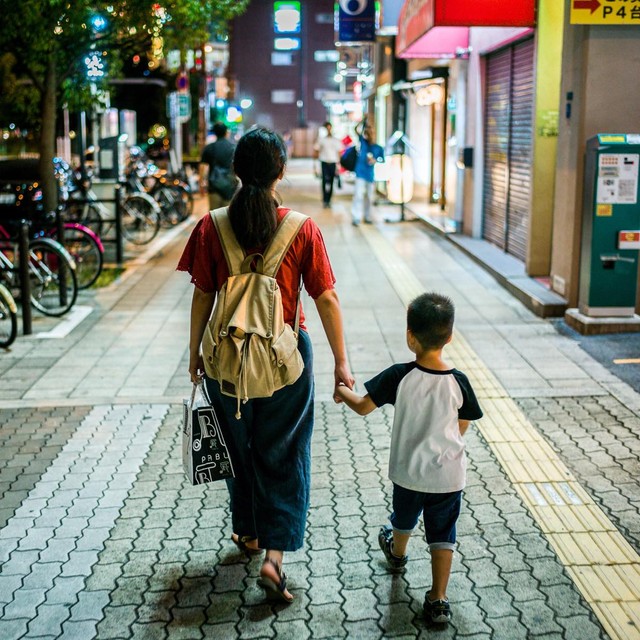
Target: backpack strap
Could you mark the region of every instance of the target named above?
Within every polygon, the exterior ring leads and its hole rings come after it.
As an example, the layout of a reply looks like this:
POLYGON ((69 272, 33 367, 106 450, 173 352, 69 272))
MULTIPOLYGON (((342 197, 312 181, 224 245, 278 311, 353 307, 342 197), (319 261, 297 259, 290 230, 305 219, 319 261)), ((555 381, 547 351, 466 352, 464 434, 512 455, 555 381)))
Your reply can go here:
POLYGON ((297 235, 301 227, 309 217, 297 211, 290 210, 283 219, 277 229, 275 234, 264 253, 264 260, 263 273, 274 278, 286 254, 297 235))
MULTIPOLYGON (((272 239, 264 253, 262 273, 274 278, 286 254, 308 216, 296 211, 291 210, 285 216, 279 225, 272 239)), ((230 275, 236 275, 243 272, 243 264, 247 256, 235 237, 228 215, 228 206, 209 211, 218 235, 229 270, 230 275)))
POLYGON ((233 231, 228 215, 228 206, 209 211, 218 235, 228 267, 230 275, 236 275, 242 272, 242 266, 245 256, 243 249, 239 244, 233 231))

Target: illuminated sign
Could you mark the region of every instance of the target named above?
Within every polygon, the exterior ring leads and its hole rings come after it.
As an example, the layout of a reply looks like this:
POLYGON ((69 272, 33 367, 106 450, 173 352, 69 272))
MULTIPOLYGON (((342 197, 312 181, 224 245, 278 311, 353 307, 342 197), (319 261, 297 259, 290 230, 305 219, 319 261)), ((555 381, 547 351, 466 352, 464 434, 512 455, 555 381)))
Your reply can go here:
POLYGON ((104 77, 105 73, 105 67, 102 59, 99 54, 93 53, 85 58, 85 63, 87 71, 87 77, 93 79, 104 77))
POLYGON ((291 38, 283 37, 281 38, 275 38, 274 43, 274 49, 277 51, 285 51, 300 50, 300 38, 291 38))
POLYGON ((279 1, 274 3, 274 31, 277 33, 299 33, 301 28, 300 21, 300 2, 296 1, 279 1))
POLYGON ((467 27, 484 26, 529 27, 535 25, 535 0, 512 0, 508 2, 497 2, 495 0, 418 0, 405 0, 398 22, 398 34, 396 42, 396 54, 400 54, 435 27, 467 27))
POLYGON ((376 5, 375 0, 339 0, 337 4, 337 19, 338 28, 337 38, 340 43, 354 42, 368 42, 375 41, 376 19, 376 5))

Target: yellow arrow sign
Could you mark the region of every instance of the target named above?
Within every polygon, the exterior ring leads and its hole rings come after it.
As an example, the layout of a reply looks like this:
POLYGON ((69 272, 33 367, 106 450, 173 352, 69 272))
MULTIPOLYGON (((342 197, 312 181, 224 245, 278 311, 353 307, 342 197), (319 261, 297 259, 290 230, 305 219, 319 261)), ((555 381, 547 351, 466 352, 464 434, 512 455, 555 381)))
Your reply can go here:
POLYGON ((571 4, 570 21, 571 24, 593 24, 616 25, 640 25, 640 0, 572 0, 571 4))

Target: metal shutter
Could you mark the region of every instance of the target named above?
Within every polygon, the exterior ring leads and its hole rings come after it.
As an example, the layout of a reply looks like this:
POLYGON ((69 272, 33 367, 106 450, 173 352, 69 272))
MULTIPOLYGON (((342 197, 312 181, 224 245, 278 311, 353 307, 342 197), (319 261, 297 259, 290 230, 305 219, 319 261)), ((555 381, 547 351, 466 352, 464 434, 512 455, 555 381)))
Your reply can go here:
POLYGON ((486 75, 484 191, 483 198, 483 237, 504 250, 524 261, 526 256, 531 190, 531 167, 533 128, 534 41, 530 39, 487 57, 486 75))

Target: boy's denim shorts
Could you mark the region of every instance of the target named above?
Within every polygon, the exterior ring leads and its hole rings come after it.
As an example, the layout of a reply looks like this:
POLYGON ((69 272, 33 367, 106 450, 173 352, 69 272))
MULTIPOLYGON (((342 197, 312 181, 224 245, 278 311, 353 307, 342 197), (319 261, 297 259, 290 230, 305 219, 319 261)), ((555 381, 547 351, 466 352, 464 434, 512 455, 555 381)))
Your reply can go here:
POLYGON ((424 493, 404 488, 394 483, 393 488, 393 512, 389 518, 394 530, 399 533, 410 534, 416 526, 421 512, 423 516, 426 539, 430 550, 445 549, 455 550, 456 537, 456 523, 460 512, 462 491, 447 493, 424 493))

